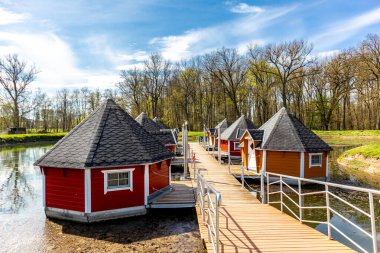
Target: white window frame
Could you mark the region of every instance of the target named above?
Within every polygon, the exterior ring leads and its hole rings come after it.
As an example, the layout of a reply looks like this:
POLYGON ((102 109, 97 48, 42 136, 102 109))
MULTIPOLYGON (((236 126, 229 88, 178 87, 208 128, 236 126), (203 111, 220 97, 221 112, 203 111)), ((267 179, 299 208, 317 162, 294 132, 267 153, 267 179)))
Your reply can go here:
POLYGON ((240 150, 240 142, 234 142, 234 150, 240 150))
POLYGON ((321 153, 310 153, 309 156, 309 165, 310 169, 312 167, 322 167, 323 159, 323 154, 321 153), (312 156, 320 156, 321 160, 320 158, 320 163, 318 164, 312 164, 312 156))
POLYGON ((127 168, 129 169, 124 169, 106 170, 102 170, 102 172, 104 175, 104 194, 106 194, 108 192, 115 191, 128 190, 133 191, 133 170, 134 172, 135 168, 127 168), (108 176, 109 174, 118 173, 124 173, 127 172, 129 173, 128 181, 129 179, 129 186, 124 187, 112 188, 108 188, 108 176))

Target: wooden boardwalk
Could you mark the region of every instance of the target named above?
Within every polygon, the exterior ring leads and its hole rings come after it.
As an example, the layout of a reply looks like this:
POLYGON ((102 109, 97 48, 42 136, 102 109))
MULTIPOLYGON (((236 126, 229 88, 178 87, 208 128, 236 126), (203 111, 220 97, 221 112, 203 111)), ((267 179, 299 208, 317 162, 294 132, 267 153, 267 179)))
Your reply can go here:
POLYGON ((150 208, 187 208, 195 206, 195 190, 193 187, 193 181, 173 181, 171 185, 172 187, 171 191, 164 194, 150 203, 150 208))
MULTIPOLYGON (((219 220, 220 252, 331 252, 354 252, 353 250, 334 240, 328 240, 325 235, 287 215, 282 213, 277 209, 268 205, 263 205, 247 190, 241 187, 241 185, 233 176, 228 174, 227 165, 221 165, 214 159, 197 143, 191 143, 190 147, 196 154, 198 168, 202 168, 201 172, 207 181, 213 184, 216 189, 221 193, 222 199, 222 203, 219 209, 220 213, 219 220)), ((198 207, 196 207, 201 235, 206 244, 207 251, 211 253, 213 249, 211 244, 208 240, 208 232, 206 227, 202 223, 202 217, 198 207)), ((192 168, 189 172, 193 173, 192 168)))

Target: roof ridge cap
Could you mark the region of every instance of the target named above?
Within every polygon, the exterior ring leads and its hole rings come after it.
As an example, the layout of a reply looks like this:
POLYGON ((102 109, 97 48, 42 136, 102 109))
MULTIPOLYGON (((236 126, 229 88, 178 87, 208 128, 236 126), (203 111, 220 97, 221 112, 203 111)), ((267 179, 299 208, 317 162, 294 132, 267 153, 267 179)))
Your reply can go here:
POLYGON ((301 144, 303 148, 303 152, 307 151, 306 150, 305 144, 300 137, 299 131, 298 130, 294 124, 294 119, 295 119, 301 123, 305 128, 305 125, 288 110, 285 107, 286 115, 289 117, 291 125, 293 126, 292 129, 293 133, 294 132, 297 139, 301 144))
MULTIPOLYGON (((273 137, 274 130, 276 129, 283 116, 283 114, 281 113, 274 125, 271 132, 270 132, 268 137, 265 142, 266 143, 263 143, 262 147, 265 147, 268 142, 269 144, 269 142, 273 137)), ((276 114, 272 116, 272 118, 277 114, 276 112, 276 114)), ((265 135, 265 131, 264 129, 264 133, 265 135)), ((269 121, 268 119, 267 123, 269 121)))
POLYGON ((100 106, 98 107, 86 117, 67 134, 61 139, 49 150, 42 156, 36 161, 35 160, 34 165, 38 164, 39 163, 47 156, 57 148, 59 147, 59 145, 69 137, 75 133, 80 127, 90 119, 92 115, 96 114, 102 107, 103 106, 100 106))
POLYGON ((100 118, 98 123, 95 129, 96 129, 92 134, 90 139, 89 141, 91 142, 89 151, 86 158, 84 167, 87 163, 91 163, 93 160, 96 152, 98 148, 98 144, 103 134, 104 128, 105 127, 100 127, 103 121, 105 123, 103 125, 105 124, 108 118, 109 114, 109 112, 111 108, 108 108, 108 112, 106 114, 105 112, 108 106, 108 100, 103 109, 102 117, 100 118), (95 145, 95 141, 97 139, 96 143, 95 145))

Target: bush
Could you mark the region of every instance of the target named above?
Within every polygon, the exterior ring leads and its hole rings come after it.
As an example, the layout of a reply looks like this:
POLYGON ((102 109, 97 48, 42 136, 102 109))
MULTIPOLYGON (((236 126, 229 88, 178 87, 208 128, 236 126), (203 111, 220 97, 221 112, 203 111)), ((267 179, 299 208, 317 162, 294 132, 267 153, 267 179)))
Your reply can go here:
POLYGON ((25 143, 30 142, 58 141, 66 135, 66 133, 51 133, 47 134, 1 134, 0 137, 0 145, 7 144, 25 143))

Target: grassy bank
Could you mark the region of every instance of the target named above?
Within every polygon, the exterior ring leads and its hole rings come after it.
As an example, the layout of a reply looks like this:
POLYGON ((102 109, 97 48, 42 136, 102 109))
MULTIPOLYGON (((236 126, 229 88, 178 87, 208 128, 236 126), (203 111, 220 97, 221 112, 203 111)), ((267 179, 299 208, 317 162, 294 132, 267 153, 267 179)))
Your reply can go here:
MULTIPOLYGON (((189 131, 188 134, 188 141, 190 142, 194 142, 196 141, 196 137, 203 137, 203 134, 205 134, 201 131, 197 132, 193 131, 189 131)), ((179 137, 182 137, 182 132, 180 132, 179 135, 179 137)))
POLYGON ((13 144, 21 143, 42 142, 53 141, 57 141, 66 135, 66 133, 50 133, 48 134, 16 134, 12 135, 4 134, 0 135, 0 145, 13 144))
POLYGON ((351 156, 360 155, 364 157, 365 158, 369 158, 380 159, 380 144, 369 144, 371 145, 366 145, 351 149, 344 152, 338 159, 339 160, 343 159, 344 157, 351 156))
POLYGON ((380 130, 338 130, 326 131, 314 130, 314 132, 318 135, 322 137, 341 137, 339 136, 345 137, 343 136, 352 137, 363 136, 376 137, 380 137, 380 130))

